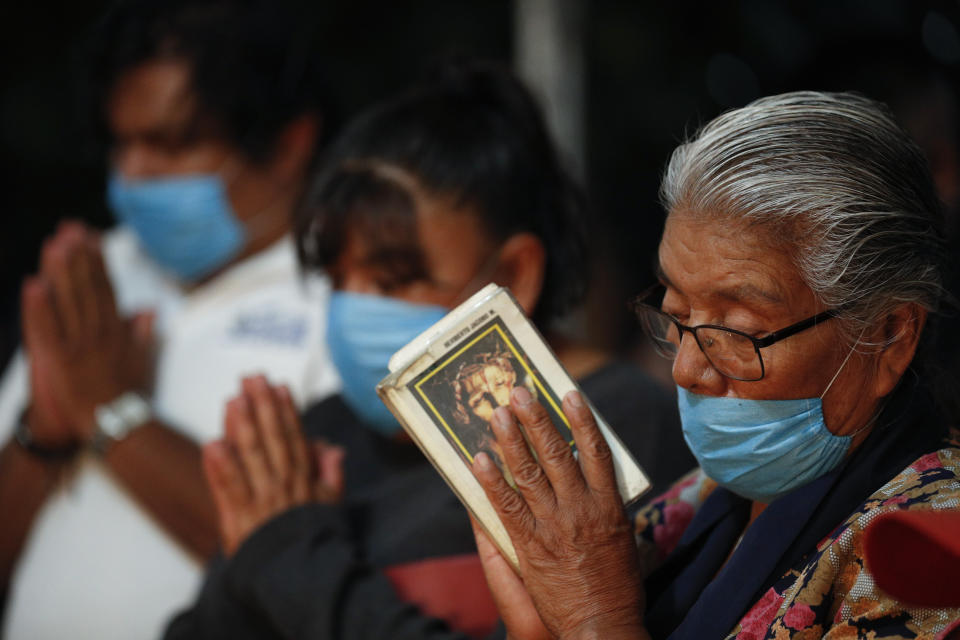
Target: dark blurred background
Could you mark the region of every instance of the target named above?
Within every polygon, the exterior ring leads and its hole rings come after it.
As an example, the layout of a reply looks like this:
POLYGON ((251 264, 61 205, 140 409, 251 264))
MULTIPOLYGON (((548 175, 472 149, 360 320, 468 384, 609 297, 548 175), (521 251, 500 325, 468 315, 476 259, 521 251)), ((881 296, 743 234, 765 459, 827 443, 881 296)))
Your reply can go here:
MULTIPOLYGON (((599 251, 590 304, 576 326, 598 344, 622 351, 634 349, 636 334, 623 302, 653 279, 651 267, 663 215, 656 200, 659 174, 672 148, 688 133, 723 110, 744 104, 762 95, 796 89, 858 90, 889 103, 928 153, 945 201, 954 210, 958 186, 957 72, 960 67, 959 3, 912 0, 808 0, 804 2, 753 1, 700 3, 599 0, 555 0, 577 15, 572 22, 582 49, 582 157, 573 160, 587 180, 597 208, 592 231, 599 251)), ((76 217, 102 228, 112 223, 103 201, 105 160, 79 107, 77 65, 88 30, 111 3, 87 1, 51 7, 45 3, 7 3, 0 26, 0 183, 4 198, 4 225, 0 233, 0 361, 4 362, 17 343, 19 282, 34 268, 40 243, 62 217, 76 217)), ((317 2, 322 51, 327 52, 329 77, 345 115, 404 86, 430 61, 452 52, 511 61, 517 52, 518 6, 513 0, 383 2, 368 0, 317 2)))

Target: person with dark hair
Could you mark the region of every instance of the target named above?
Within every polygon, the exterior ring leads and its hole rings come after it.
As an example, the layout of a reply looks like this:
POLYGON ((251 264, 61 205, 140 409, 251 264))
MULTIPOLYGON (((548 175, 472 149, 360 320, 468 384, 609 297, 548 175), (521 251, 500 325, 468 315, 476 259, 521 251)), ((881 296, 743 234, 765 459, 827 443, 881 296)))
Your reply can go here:
POLYGON ((199 443, 215 436, 224 403, 245 371, 263 371, 288 385, 299 404, 335 391, 337 382, 322 335, 328 284, 320 278, 300 281, 290 215, 334 119, 304 6, 257 0, 133 0, 118 3, 92 35, 86 86, 92 115, 111 150, 108 201, 120 224, 102 238, 79 223, 64 223, 44 245, 38 273, 23 286, 23 350, 8 369, 0 390, 0 424, 9 429, 0 456, 0 585, 9 585, 4 637, 148 637, 157 634, 166 618, 189 598, 200 578, 200 563, 217 550, 216 514, 203 480, 199 443))
MULTIPOLYGON (((949 404, 938 399, 930 330, 955 303, 945 285, 950 262, 939 199, 925 157, 884 105, 858 94, 799 91, 765 97, 716 117, 671 154, 660 188, 667 218, 659 248, 658 283, 635 302, 638 319, 663 355, 671 359, 683 432, 701 467, 628 519, 619 504, 610 453, 581 397, 572 391, 563 402, 580 455, 576 461, 543 420, 546 410, 519 388, 496 414, 493 427, 519 492, 510 487, 486 455, 476 456, 473 471, 510 535, 519 558, 520 579, 480 531, 476 542, 511 638, 700 639, 793 638, 942 638, 960 622, 960 603, 943 593, 923 606, 904 591, 885 592, 868 555, 871 524, 891 513, 936 512, 939 522, 926 523, 945 541, 960 512, 960 436, 949 404)), ((939 571, 950 571, 951 561, 926 549, 897 548, 912 571, 928 570, 931 556, 939 556, 939 571)), ((917 524, 915 516, 899 517, 896 522, 917 524)), ((944 581, 956 583, 957 575, 943 573, 944 581)))
POLYGON ((376 395, 375 384, 386 375, 390 356, 491 280, 509 288, 614 429, 639 410, 649 419, 626 443, 661 483, 689 468, 669 397, 636 367, 561 339, 551 322, 579 302, 586 282, 585 196, 561 165, 532 96, 512 74, 494 65, 463 62, 447 66, 414 88, 357 116, 326 152, 297 218, 298 242, 304 265, 328 272, 333 284, 326 338, 342 380, 343 392, 316 405, 303 416, 306 433, 326 440, 319 455, 308 455, 283 390, 271 388, 264 379, 251 380, 228 410, 225 439, 205 449, 208 478, 218 508, 226 557, 213 565, 196 606, 172 622, 167 638, 230 637, 398 638, 483 636, 496 621, 465 509, 376 395), (672 454, 678 461, 672 469, 656 462, 653 452, 666 462, 672 454), (346 457, 331 453, 331 447, 343 447, 346 457))

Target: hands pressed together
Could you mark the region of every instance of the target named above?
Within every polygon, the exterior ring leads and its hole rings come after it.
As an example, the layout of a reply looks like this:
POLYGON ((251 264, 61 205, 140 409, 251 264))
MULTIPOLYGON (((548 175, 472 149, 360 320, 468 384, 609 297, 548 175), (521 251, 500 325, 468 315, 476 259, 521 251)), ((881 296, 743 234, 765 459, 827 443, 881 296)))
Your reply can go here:
POLYGON ((288 389, 283 386, 271 386, 263 376, 244 378, 241 392, 227 403, 224 438, 210 443, 203 450, 204 469, 218 511, 222 547, 229 556, 259 527, 275 516, 293 507, 313 502, 331 504, 339 501, 344 488, 343 463, 344 449, 320 441, 308 442, 304 436, 298 414, 288 389))
POLYGON ((520 386, 511 394, 511 409, 500 407, 494 417, 494 430, 518 489, 512 489, 492 462, 484 453, 475 458, 473 470, 509 533, 521 563, 519 578, 481 530, 475 526, 478 547, 489 584, 511 638, 647 638, 643 625, 644 595, 635 542, 619 496, 610 451, 580 393, 571 392, 564 398, 563 409, 569 421, 579 452, 579 462, 552 424, 548 412, 520 386))
MULTIPOLYGON (((30 371, 31 402, 26 415, 31 440, 40 447, 63 450, 88 444, 94 436, 96 408, 128 392, 149 389, 154 366, 153 314, 147 312, 125 318, 118 310, 102 254, 99 235, 78 222, 64 222, 43 246, 38 273, 25 280, 22 292, 22 330, 30 371)), ((308 444, 301 431, 299 417, 286 387, 271 387, 262 376, 244 379, 242 392, 227 405, 225 437, 207 446, 203 455, 204 469, 218 511, 222 545, 231 554, 254 529, 288 508, 311 501, 336 502, 343 488, 342 449, 321 443, 308 444)))
MULTIPOLYGON (((499 407, 493 421, 495 436, 518 489, 514 490, 486 454, 476 456, 473 471, 511 536, 521 564, 518 577, 482 531, 475 527, 478 547, 492 592, 512 638, 646 638, 643 618, 644 596, 632 530, 624 514, 609 450, 589 409, 576 391, 568 394, 563 403, 579 452, 579 462, 552 424, 547 411, 520 386, 511 396, 511 409, 499 407)), ((77 223, 64 223, 44 245, 39 273, 25 281, 22 294, 23 337, 30 364, 31 403, 27 417, 32 439, 41 446, 58 447, 86 444, 93 435, 95 408, 129 391, 148 388, 153 366, 152 315, 144 314, 125 319, 118 311, 96 234, 77 223)), ((312 502, 338 503, 343 491, 343 449, 323 443, 306 441, 290 391, 259 376, 243 379, 241 392, 226 406, 225 437, 204 447, 203 467, 218 511, 222 547, 231 555, 257 528, 289 508, 312 502)))
POLYGON ((39 445, 59 448, 88 443, 94 431, 94 413, 97 406, 112 401, 128 390, 140 391, 148 388, 153 369, 152 315, 147 313, 127 318, 119 314, 104 263, 98 234, 75 222, 65 222, 43 245, 39 273, 26 279, 22 292, 22 331, 30 368, 31 403, 27 417, 32 439, 39 445))
MULTIPOLYGON (((512 639, 551 638, 647 638, 643 623, 644 595, 633 534, 623 510, 609 450, 588 408, 574 391, 562 403, 579 449, 579 462, 552 424, 546 410, 519 387, 511 398, 512 409, 499 408, 494 419, 494 430, 518 489, 513 490, 487 455, 479 454, 473 470, 508 530, 521 562, 519 577, 482 531, 475 526, 478 548, 491 590, 512 639)), ((288 509, 307 503, 337 503, 343 493, 343 448, 306 440, 290 392, 284 386, 271 386, 263 376, 244 378, 241 393, 226 404, 225 437, 204 447, 204 468, 218 511, 223 550, 230 556, 260 526, 288 509)))

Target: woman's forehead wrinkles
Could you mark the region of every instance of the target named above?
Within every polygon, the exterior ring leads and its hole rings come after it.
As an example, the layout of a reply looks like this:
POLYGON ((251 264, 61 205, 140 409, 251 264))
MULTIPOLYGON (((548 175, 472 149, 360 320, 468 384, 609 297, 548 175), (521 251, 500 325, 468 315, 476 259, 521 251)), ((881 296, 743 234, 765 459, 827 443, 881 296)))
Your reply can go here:
POLYGON ((768 237, 757 230, 728 227, 691 218, 683 217, 671 221, 658 252, 657 277, 663 284, 686 296, 692 296, 754 307, 785 306, 795 298, 794 285, 801 285, 792 263, 781 253, 771 247, 768 237))
POLYGON ((713 295, 728 301, 738 303, 752 303, 764 305, 775 304, 783 304, 784 300, 778 293, 770 289, 761 287, 752 283, 747 282, 727 287, 720 288, 712 292, 713 295))
MULTIPOLYGON (((762 271, 773 271, 772 267, 768 267, 755 260, 744 260, 743 262, 756 263, 754 267, 736 271, 729 271, 721 276, 709 278, 709 282, 716 285, 708 294, 712 296, 735 302, 742 301, 746 302, 752 301, 764 304, 782 304, 785 300, 782 289, 777 283, 774 277, 762 278, 768 281, 761 284, 744 280, 754 273, 762 271), (724 281, 732 283, 725 286, 724 281)), ((655 270, 657 279, 664 285, 682 292, 682 288, 677 284, 660 261, 658 260, 655 270)), ((690 274, 697 274, 698 270, 692 270, 690 274)))

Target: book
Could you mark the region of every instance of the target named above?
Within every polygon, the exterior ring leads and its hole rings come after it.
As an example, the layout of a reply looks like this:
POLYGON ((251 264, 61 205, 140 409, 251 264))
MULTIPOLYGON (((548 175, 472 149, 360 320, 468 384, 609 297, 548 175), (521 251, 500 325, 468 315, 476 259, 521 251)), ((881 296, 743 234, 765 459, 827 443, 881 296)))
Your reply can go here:
MULTIPOLYGON (((560 406, 564 395, 578 387, 508 290, 490 283, 393 355, 388 364, 389 374, 376 386, 379 396, 514 568, 519 564, 510 538, 470 467, 476 454, 484 450, 513 484, 490 425, 496 407, 508 405, 511 391, 516 385, 524 385, 549 413, 556 428, 577 453, 568 421, 560 406)), ((619 491, 625 505, 636 500, 651 486, 648 478, 613 431, 590 404, 599 427, 611 449, 619 491)))

